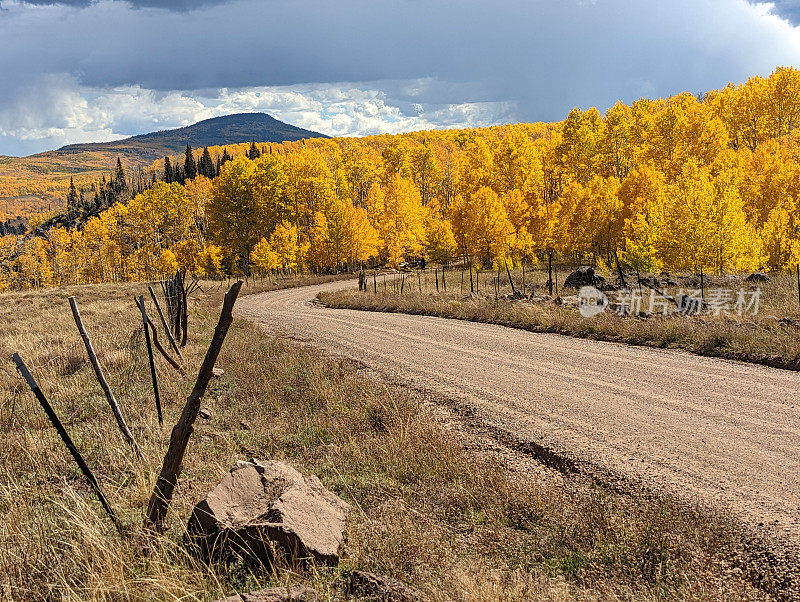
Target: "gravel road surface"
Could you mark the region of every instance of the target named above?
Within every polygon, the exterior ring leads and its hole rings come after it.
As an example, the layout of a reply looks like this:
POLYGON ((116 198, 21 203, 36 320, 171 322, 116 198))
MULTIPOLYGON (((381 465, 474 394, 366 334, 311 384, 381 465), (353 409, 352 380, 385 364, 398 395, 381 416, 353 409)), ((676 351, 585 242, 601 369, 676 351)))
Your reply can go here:
POLYGON ((237 303, 237 315, 262 323, 268 329, 358 361, 395 381, 469 408, 489 428, 553 451, 558 455, 660 491, 667 491, 729 511, 746 523, 797 543, 800 537, 800 373, 698 356, 683 352, 636 347, 512 329, 499 326, 429 317, 323 308, 312 301, 320 291, 356 286, 350 281, 243 296, 237 303))

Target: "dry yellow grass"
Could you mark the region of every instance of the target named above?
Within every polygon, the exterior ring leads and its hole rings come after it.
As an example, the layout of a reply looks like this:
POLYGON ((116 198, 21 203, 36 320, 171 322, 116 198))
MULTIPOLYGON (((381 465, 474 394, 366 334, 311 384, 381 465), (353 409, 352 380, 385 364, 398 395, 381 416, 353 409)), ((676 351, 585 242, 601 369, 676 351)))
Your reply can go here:
MULTIPOLYGON (((143 513, 167 440, 209 341, 225 286, 211 284, 192 302, 189 343, 185 351, 190 374, 184 379, 159 360, 166 426, 157 425, 137 312, 130 297, 143 292, 143 285, 126 284, 11 294, 0 297, 0 528, 0 598, 12 600, 208 600, 269 584, 300 582, 316 587, 324 599, 341 599, 334 581, 357 567, 405 579, 431 600, 751 599, 760 597, 724 559, 737 551, 737 536, 721 521, 664 501, 619 494, 575 476, 544 479, 507 467, 501 457, 468 449, 435 409, 407 392, 377 383, 346 362, 327 358, 315 351, 267 335, 247 322, 235 321, 218 364, 227 372, 212 384, 205 401, 213 417, 197 424, 168 522, 169 532, 151 554, 143 554, 139 532, 143 513), (348 523, 348 557, 337 569, 283 566, 257 573, 238 565, 203 567, 182 547, 183 526, 192 507, 236 460, 250 457, 282 459, 320 478, 355 508, 348 523), (25 359, 91 467, 127 529, 121 537, 109 523, 38 406, 7 359, 16 350, 25 359), (86 359, 66 302, 74 293, 111 384, 146 455, 146 463, 137 462, 119 433, 86 359)), ((268 283, 243 289, 243 294, 274 286, 268 283)))
MULTIPOLYGON (((497 273, 480 274, 478 293, 470 296, 468 272, 462 289, 460 270, 447 271, 448 292, 436 292, 434 275, 429 269, 423 277, 407 273, 402 295, 397 282, 388 277, 386 287, 382 277, 378 277, 376 294, 370 277, 367 294, 351 290, 320 294, 320 301, 332 307, 428 315, 497 324, 539 332, 546 332, 639 345, 684 349, 700 354, 754 362, 783 368, 800 369, 800 310, 795 276, 773 275, 769 283, 755 285, 744 282, 744 275, 722 278, 711 276, 706 291, 707 295, 715 287, 752 292, 757 285, 761 290, 758 315, 701 315, 687 316, 671 313, 667 316, 657 315, 646 319, 618 315, 610 310, 590 318, 583 318, 574 304, 576 290, 562 288, 558 291, 567 303, 560 303, 546 295, 546 273, 540 270, 526 272, 526 294, 534 296, 522 301, 508 299, 511 290, 506 273, 501 273, 499 294, 495 293, 494 283, 497 273)), ((667 288, 668 295, 676 296, 682 286, 685 290, 693 289, 694 275, 674 276, 678 285, 667 288)), ((511 274, 517 287, 521 291, 521 272, 511 274)), ((644 287, 644 295, 649 298, 649 289, 644 287)))

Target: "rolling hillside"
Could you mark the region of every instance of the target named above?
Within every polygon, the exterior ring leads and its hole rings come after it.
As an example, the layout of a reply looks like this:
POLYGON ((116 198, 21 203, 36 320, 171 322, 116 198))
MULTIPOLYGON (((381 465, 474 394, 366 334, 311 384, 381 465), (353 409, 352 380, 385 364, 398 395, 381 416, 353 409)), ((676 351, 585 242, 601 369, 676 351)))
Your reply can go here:
POLYGON ((144 134, 112 142, 68 145, 59 149, 25 157, 12 157, 0 156, 0 221, 17 216, 28 217, 62 205, 71 176, 78 187, 85 186, 112 172, 117 157, 121 157, 126 170, 147 167, 160 157, 182 152, 187 143, 195 148, 245 142, 279 142, 326 136, 282 122, 264 113, 247 113, 223 116, 202 121, 187 127, 144 134))

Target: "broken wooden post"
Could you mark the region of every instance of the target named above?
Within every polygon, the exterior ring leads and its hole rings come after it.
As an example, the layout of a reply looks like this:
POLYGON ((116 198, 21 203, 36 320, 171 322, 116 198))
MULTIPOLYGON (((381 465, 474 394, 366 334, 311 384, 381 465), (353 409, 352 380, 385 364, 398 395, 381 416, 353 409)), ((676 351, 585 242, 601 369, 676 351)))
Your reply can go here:
POLYGON ((439 283, 438 272, 438 268, 435 268, 435 283, 436 291, 438 294, 439 290, 439 283))
POLYGON ((159 393, 157 377, 152 349, 149 327, 149 319, 147 315, 142 294, 138 298, 138 304, 141 311, 144 333, 148 355, 149 363, 153 386, 158 419, 159 425, 163 425, 163 419, 159 393))
POLYGON ((548 251, 548 281, 547 283, 548 287, 548 291, 549 296, 553 297, 553 255, 552 251, 548 251))
POLYGON ((161 534, 164 530, 164 521, 177 481, 182 469, 182 464, 188 443, 193 430, 193 425, 197 418, 201 402, 209 382, 213 375, 213 369, 233 318, 231 313, 243 282, 237 281, 226 293, 220 317, 193 389, 188 397, 179 419, 172 431, 169 446, 164 458, 162 468, 149 502, 144 525, 154 533, 161 534))
POLYGON ((118 531, 123 529, 114 511, 103 494, 95 477, 87 465, 33 377, 18 354, 14 353, 12 358, 18 370, 41 405, 51 423, 54 427, 100 502, 103 508, 111 519, 118 531))
POLYGON ((90 362, 94 370, 97 379, 104 393, 121 432, 123 436, 139 458, 144 458, 141 450, 128 427, 123 415, 120 407, 105 377, 94 349, 90 338, 83 324, 79 310, 74 295, 68 298, 74 319, 80 335, 83 340, 90 362))
POLYGON ((446 294, 447 289, 446 288, 445 272, 446 268, 443 264, 442 269, 441 278, 443 290, 446 294))
POLYGON ((377 291, 377 285, 376 270, 374 270, 373 273, 373 284, 374 292, 376 295, 377 291))
MULTIPOLYGON (((516 296, 516 290, 508 265, 507 261, 506 259, 505 264, 505 265, 510 284, 512 291, 512 295, 516 296)), ((524 271, 524 266, 523 269, 524 271)), ((523 286, 524 288, 524 283, 523 286)))
MULTIPOLYGON (((166 361, 182 375, 185 375, 186 373, 182 366, 172 358, 160 343, 158 336, 158 330, 148 315, 147 320, 150 327, 151 339, 153 345, 159 352, 166 361)), ((141 312, 141 306, 138 298, 134 297, 134 301, 141 312)))
POLYGON ((148 289, 156 308, 161 321, 161 322, 171 346, 183 362, 184 359, 164 315, 157 297, 151 286, 148 285, 148 289))
POLYGON ((418 280, 418 286, 420 294, 422 293, 422 287, 420 270, 417 270, 418 280))

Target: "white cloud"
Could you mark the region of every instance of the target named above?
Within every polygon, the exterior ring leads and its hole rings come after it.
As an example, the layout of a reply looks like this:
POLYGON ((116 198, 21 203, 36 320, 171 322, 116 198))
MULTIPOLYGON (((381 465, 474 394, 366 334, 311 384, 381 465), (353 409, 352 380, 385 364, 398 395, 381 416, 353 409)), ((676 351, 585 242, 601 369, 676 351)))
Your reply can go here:
MULTIPOLYGON (((231 89, 159 92, 135 86, 124 86, 106 90, 82 87, 70 78, 45 77, 37 88, 47 92, 45 96, 35 93, 21 95, 17 103, 0 108, 0 153, 4 140, 22 142, 24 148, 42 150, 77 142, 113 140, 143 132, 179 127, 212 117, 240 112, 266 112, 278 119, 308 129, 335 136, 356 136, 448 127, 480 126, 510 120, 513 113, 510 103, 493 102, 440 105, 417 104, 414 113, 407 113, 383 91, 370 87, 369 83, 314 86, 258 87, 231 89)), ((425 81, 408 85, 425 86, 425 81)))

